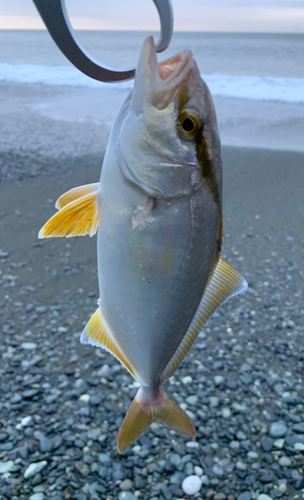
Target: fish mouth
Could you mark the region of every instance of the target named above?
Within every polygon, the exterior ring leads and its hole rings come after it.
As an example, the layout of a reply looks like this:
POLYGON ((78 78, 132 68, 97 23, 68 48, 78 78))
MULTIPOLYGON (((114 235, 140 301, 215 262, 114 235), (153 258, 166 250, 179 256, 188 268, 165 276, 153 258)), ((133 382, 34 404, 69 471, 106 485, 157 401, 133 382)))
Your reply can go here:
POLYGON ((150 36, 145 39, 139 59, 136 71, 133 95, 133 100, 137 101, 138 112, 146 100, 161 109, 167 106, 175 93, 184 81, 188 81, 190 72, 194 65, 197 67, 192 54, 191 50, 184 50, 162 62, 158 63, 156 49, 153 38, 154 37, 150 36))
POLYGON ((161 81, 160 86, 165 85, 172 84, 176 79, 180 79, 181 76, 185 76, 185 69, 188 68, 188 63, 193 59, 193 55, 191 51, 187 50, 184 50, 179 53, 166 60, 159 63, 158 66, 158 70, 161 81))

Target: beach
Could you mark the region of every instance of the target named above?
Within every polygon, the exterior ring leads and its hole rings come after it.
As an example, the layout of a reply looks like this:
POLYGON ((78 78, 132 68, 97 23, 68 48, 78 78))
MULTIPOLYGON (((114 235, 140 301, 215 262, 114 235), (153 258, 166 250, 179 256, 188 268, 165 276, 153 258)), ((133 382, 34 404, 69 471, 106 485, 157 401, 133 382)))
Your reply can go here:
MULTIPOLYGON (((206 325, 179 369, 163 387, 192 417, 198 435, 193 442, 157 424, 152 425, 131 449, 119 457, 115 446, 118 429, 137 390, 136 383, 116 359, 100 349, 79 344, 81 331, 97 307, 98 291, 96 253, 96 237, 38 240, 38 230, 55 211, 54 202, 64 192, 79 185, 98 181, 111 125, 129 88, 117 89, 2 80, 0 84, 0 301, 1 362, 0 435, 0 498, 12 500, 114 499, 125 500, 166 500, 189 499, 181 487, 185 477, 200 477, 201 487, 193 498, 219 500, 304 499, 303 453, 304 449, 304 319, 303 296, 304 274, 304 221, 303 198, 304 174, 304 103, 217 95, 215 101, 223 147, 225 235, 222 254, 248 281, 248 290, 221 306, 206 325)), ((285 78, 277 67, 268 78, 285 78)))

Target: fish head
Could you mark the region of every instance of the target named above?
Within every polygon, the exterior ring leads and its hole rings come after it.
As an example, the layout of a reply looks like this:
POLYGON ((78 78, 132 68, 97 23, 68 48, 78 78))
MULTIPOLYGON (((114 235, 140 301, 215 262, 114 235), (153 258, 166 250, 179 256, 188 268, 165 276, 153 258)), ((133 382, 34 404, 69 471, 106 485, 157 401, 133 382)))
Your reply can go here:
POLYGON ((210 91, 201 77, 199 69, 191 51, 185 50, 162 62, 158 63, 153 37, 147 37, 144 42, 137 66, 134 86, 127 111, 123 118, 119 136, 119 156, 123 171, 129 179, 137 184, 151 196, 168 199, 190 194, 196 184, 204 174, 201 162, 207 160, 213 163, 213 168, 219 185, 221 185, 221 150, 215 111, 210 91))

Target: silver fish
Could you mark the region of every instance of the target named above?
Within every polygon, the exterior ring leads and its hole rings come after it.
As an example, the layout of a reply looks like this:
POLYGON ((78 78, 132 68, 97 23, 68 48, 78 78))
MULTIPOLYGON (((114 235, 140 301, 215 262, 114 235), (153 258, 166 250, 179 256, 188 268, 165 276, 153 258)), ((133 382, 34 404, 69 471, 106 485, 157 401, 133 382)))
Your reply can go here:
POLYGON ((189 417, 160 387, 177 369, 203 326, 216 308, 228 298, 245 290, 248 284, 237 271, 220 256, 223 233, 222 202, 222 171, 221 148, 215 111, 210 91, 201 77, 200 72, 191 52, 186 50, 167 60, 158 64, 153 37, 148 37, 144 42, 137 67, 134 88, 122 106, 112 130, 102 168, 100 183, 75 188, 61 196, 55 205, 59 210, 40 231, 39 237, 71 236, 96 233, 98 226, 98 269, 100 296, 98 308, 82 333, 81 342, 104 347, 121 361, 140 384, 140 388, 122 424, 118 438, 118 451, 122 453, 154 421, 159 421, 188 436, 195 436, 195 428, 189 417))

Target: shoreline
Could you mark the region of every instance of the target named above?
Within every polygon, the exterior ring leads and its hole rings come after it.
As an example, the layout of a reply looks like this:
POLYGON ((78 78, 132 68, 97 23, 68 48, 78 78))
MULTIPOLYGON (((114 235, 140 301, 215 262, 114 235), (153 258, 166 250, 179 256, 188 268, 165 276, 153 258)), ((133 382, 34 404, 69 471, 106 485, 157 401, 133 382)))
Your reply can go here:
MULTIPOLYGON (((48 172, 60 171, 60 162, 78 165, 83 161, 90 163, 97 161, 100 166, 111 128, 127 92, 122 90, 63 87, 53 87, 45 85, 19 84, 7 84, 0 82, 1 105, 0 110, 0 173, 9 166, 13 179, 23 175, 28 171, 36 175, 43 164, 48 172), (14 175, 14 164, 17 170, 14 175)), ((304 152, 304 143, 301 130, 304 130, 304 106, 299 105, 221 98, 214 98, 217 113, 222 145, 245 148, 266 149, 274 151, 279 149, 283 152, 304 152)))

